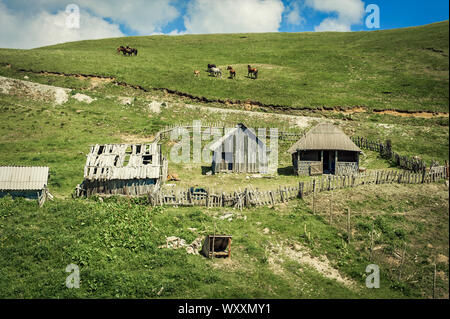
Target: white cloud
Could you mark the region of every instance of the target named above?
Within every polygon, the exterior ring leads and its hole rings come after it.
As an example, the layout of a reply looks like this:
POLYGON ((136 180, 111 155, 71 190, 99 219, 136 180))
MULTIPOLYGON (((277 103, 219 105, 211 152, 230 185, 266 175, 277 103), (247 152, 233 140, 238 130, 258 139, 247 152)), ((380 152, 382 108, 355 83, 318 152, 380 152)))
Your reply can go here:
POLYGON ((318 32, 329 31, 343 32, 347 32, 351 31, 351 26, 347 23, 343 23, 338 20, 339 19, 331 18, 326 18, 319 25, 314 28, 314 30, 318 32))
POLYGON ((178 1, 168 0, 118 0, 111 0, 107 1, 97 0, 78 0, 77 3, 80 7, 88 9, 99 16, 111 18, 113 22, 123 24, 143 35, 161 32, 163 27, 181 15, 174 5, 178 1))
POLYGON ((213 0, 191 0, 187 7, 187 13, 184 19, 186 33, 235 33, 258 32, 275 32, 279 29, 282 18, 282 14, 284 10, 284 6, 281 0, 223 0, 219 1, 213 0))
POLYGON ((6 5, 0 1, 0 47, 7 48, 21 48, 25 49, 55 44, 65 42, 89 39, 95 39, 124 36, 117 25, 111 24, 101 18, 93 16, 86 12, 82 11, 80 17, 80 28, 76 29, 66 28, 66 13, 63 11, 57 11, 53 14, 46 11, 28 12, 14 12, 6 7, 6 5))
POLYGON ((285 18, 288 24, 296 26, 303 24, 305 21, 304 17, 301 15, 300 8, 300 4, 297 2, 295 2, 290 5, 286 15, 285 18))
POLYGON ((364 2, 360 0, 306 0, 306 5, 317 11, 328 13, 337 13, 337 18, 327 18, 322 21, 320 25, 315 27, 315 31, 351 31, 351 26, 357 24, 361 23, 365 13, 364 6, 364 2))

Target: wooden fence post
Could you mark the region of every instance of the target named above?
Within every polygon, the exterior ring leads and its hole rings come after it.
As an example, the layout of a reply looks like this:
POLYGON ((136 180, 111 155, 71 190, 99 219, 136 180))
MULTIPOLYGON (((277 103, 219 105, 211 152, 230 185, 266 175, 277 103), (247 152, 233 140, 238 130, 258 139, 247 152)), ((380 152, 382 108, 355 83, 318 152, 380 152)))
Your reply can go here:
POLYGON ((298 197, 301 199, 303 199, 303 188, 304 182, 300 182, 299 184, 299 188, 298 197))
POLYGON ((369 260, 372 261, 373 252, 374 238, 374 222, 373 220, 371 234, 371 238, 370 255, 369 260))
POLYGON ((402 269, 403 265, 406 252, 406 242, 404 242, 404 246, 402 255, 401 260, 401 262, 399 268, 399 275, 398 279, 400 282, 402 271, 402 269))
POLYGON ((351 237, 351 230, 350 217, 351 219, 350 214, 350 210, 351 209, 347 208, 347 231, 348 239, 347 237, 348 243, 350 243, 351 237))
POLYGON ((331 226, 332 223, 332 200, 333 192, 331 192, 329 207, 330 220, 329 222, 331 226))
POLYGON ((315 214, 315 178, 313 181, 313 200, 312 204, 313 208, 313 214, 315 214))
POLYGON ((436 288, 435 290, 436 286, 436 273, 437 275, 436 262, 434 265, 433 281, 433 285, 432 298, 435 299, 436 299, 436 293, 435 295, 436 288))

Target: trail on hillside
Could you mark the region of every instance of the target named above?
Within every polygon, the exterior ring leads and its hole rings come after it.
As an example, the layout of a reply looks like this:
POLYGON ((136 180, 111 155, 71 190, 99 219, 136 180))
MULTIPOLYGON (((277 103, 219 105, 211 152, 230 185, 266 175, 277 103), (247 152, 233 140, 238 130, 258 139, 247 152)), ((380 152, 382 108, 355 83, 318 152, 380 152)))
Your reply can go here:
POLYGON ((449 117, 449 112, 416 111, 389 109, 370 109, 364 106, 345 107, 339 106, 329 107, 325 106, 319 107, 293 107, 284 105, 266 104, 257 101, 245 100, 217 99, 197 96, 184 92, 167 88, 154 88, 147 89, 139 85, 134 85, 118 81, 115 77, 86 74, 74 74, 58 72, 25 70, 26 69, 18 69, 18 71, 23 72, 38 74, 46 76, 55 76, 72 77, 84 80, 91 80, 91 85, 89 89, 93 89, 101 83, 112 83, 121 86, 131 88, 145 92, 156 91, 164 92, 166 94, 187 98, 197 102, 206 103, 217 103, 228 106, 238 106, 258 110, 269 110, 271 113, 282 112, 292 113, 302 111, 310 111, 324 113, 335 113, 348 114, 373 112, 379 114, 387 114, 392 116, 426 118, 432 118, 449 117))

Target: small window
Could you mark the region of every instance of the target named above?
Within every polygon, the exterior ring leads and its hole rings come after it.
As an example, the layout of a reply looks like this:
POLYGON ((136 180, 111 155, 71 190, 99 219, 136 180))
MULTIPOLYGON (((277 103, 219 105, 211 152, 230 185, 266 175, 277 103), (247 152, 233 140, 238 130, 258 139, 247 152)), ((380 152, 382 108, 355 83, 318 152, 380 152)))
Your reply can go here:
POLYGON ((152 164, 152 155, 144 155, 143 158, 143 165, 147 165, 152 164))

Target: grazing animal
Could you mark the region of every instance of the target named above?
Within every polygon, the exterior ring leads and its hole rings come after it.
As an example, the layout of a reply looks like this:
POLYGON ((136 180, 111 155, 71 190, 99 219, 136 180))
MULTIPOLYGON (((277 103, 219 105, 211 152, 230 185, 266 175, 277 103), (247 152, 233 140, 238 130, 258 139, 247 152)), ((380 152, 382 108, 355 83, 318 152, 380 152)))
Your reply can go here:
POLYGON ((210 73, 214 75, 216 78, 219 74, 221 79, 222 77, 222 72, 219 68, 215 67, 211 67, 213 68, 210 68, 210 73))
POLYGON ((194 70, 194 76, 199 77, 200 73, 200 71, 196 70, 194 70))
POLYGON ((129 54, 132 55, 134 54, 136 57, 138 54, 138 50, 134 48, 130 48, 131 53, 129 54))
POLYGON ((210 70, 212 68, 216 68, 216 65, 214 64, 208 64, 208 70, 210 70))
POLYGON ((257 78, 258 74, 258 69, 256 68, 252 68, 251 65, 248 65, 248 76, 253 77, 253 75, 255 79, 257 78))
POLYGON ((138 50, 134 48, 130 48, 129 46, 125 47, 123 46, 119 46, 117 49, 117 51, 118 55, 121 51, 125 57, 126 55, 130 56, 134 54, 136 57, 138 53, 138 50))
POLYGON ((230 76, 230 78, 235 78, 236 76, 236 72, 230 65, 229 67, 228 65, 227 70, 229 70, 230 76))

